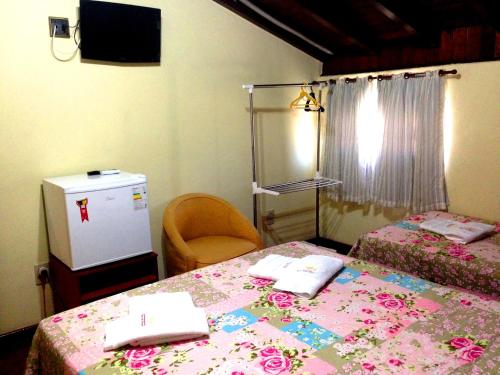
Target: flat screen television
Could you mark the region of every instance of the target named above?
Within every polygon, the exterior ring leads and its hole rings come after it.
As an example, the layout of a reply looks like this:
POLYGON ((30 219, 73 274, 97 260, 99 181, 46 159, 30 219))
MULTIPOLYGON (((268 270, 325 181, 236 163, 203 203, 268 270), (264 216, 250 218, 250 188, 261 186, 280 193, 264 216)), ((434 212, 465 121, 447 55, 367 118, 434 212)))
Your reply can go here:
POLYGON ((99 1, 80 0, 80 46, 82 59, 86 59, 127 63, 151 63, 160 62, 161 50, 161 9, 99 1))

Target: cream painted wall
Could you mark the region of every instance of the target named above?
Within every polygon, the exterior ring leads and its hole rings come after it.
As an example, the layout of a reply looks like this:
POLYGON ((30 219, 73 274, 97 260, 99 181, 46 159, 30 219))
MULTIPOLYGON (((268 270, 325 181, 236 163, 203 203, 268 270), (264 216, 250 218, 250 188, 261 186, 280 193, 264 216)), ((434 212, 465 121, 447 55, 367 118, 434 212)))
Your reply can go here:
POLYGON ((449 211, 482 217, 489 219, 500 221, 500 201, 499 197, 500 179, 500 61, 472 64, 456 65, 462 77, 457 80, 448 80, 451 105, 451 128, 449 162, 446 176, 450 201, 449 211))
MULTIPOLYGON (((248 125, 247 94, 241 87, 242 83, 303 81, 317 77, 320 70, 319 62, 249 23, 212 1, 202 0, 136 0, 123 2, 162 8, 162 61, 160 66, 120 66, 96 63, 81 63, 79 56, 67 64, 56 61, 49 51, 48 16, 69 17, 71 25, 76 22, 78 0, 23 1, 4 0, 0 4, 0 132, 2 143, 0 150, 0 213, 0 333, 37 323, 41 317, 41 293, 34 283, 33 265, 48 261, 48 249, 40 186, 43 177, 81 173, 91 169, 114 168, 146 174, 149 180, 150 210, 154 248, 161 252, 162 212, 168 201, 182 193, 200 191, 216 194, 230 201, 250 217, 252 201, 250 188, 251 174, 250 134, 248 125)), ((71 40, 56 39, 56 49, 69 52, 74 46, 71 40)), ((160 259, 160 268, 163 273, 163 263, 160 259)))
MULTIPOLYGON (((460 72, 460 78, 447 78, 447 92, 451 110, 448 119, 450 124, 446 127, 448 156, 446 171, 446 179, 449 197, 449 211, 500 221, 500 201, 498 194, 500 183, 500 61, 468 64, 458 64, 444 67, 448 69, 455 68, 460 72)), ((405 210, 379 209, 372 206, 360 206, 352 204, 335 204, 325 201, 322 207, 322 229, 325 236, 347 244, 353 244, 361 234, 387 224, 404 216, 405 210)), ((442 67, 423 68, 415 71, 438 69, 442 67)))

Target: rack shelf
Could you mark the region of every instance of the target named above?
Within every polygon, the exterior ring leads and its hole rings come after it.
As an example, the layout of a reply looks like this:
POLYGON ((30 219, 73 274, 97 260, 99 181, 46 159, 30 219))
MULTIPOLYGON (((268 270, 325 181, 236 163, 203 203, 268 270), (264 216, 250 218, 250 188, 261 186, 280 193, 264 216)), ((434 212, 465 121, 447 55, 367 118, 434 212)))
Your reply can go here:
POLYGON ((280 184, 265 186, 259 189, 259 193, 264 193, 276 195, 290 193, 307 190, 314 189, 341 184, 341 181, 333 179, 322 177, 317 178, 312 178, 298 181, 282 183, 280 184), (277 194, 270 193, 272 192, 277 193, 277 194))

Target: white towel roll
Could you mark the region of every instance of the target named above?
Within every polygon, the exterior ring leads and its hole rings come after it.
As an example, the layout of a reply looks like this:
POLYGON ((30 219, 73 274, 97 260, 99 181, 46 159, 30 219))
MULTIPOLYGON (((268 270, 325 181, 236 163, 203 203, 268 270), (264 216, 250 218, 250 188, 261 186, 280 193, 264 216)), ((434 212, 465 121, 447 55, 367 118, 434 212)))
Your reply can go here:
POLYGON ((284 273, 274 285, 273 288, 278 290, 291 292, 301 297, 313 298, 322 286, 336 273, 343 268, 343 259, 319 255, 309 255, 291 264, 284 273))
POLYGON ((278 280, 287 268, 296 261, 299 259, 297 258, 288 257, 275 254, 271 254, 258 261, 255 265, 251 266, 248 270, 248 274, 253 277, 271 280, 275 281, 278 280))

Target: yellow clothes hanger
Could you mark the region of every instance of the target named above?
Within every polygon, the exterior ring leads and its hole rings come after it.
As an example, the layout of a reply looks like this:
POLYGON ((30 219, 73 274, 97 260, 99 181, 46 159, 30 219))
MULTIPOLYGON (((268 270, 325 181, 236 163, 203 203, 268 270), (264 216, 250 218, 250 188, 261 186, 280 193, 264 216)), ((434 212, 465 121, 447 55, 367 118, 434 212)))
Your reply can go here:
POLYGON ((310 94, 304 89, 307 86, 301 86, 299 96, 290 103, 290 109, 304 109, 308 111, 319 111, 323 109, 319 102, 317 101, 315 97, 310 94))

